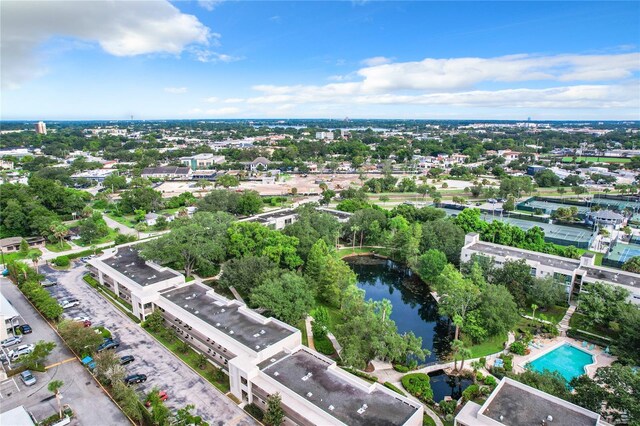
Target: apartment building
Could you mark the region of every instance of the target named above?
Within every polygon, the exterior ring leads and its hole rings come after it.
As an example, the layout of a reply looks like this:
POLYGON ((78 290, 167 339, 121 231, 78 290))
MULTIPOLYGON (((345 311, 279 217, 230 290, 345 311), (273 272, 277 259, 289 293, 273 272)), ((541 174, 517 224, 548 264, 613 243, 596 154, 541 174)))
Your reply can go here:
POLYGON ((130 245, 106 251, 102 256, 89 262, 90 273, 119 296, 131 301, 135 315, 142 319, 155 309, 161 312, 167 327, 174 329, 177 337, 186 342, 229 375, 231 392, 239 400, 266 408, 267 396, 276 393, 280 394, 285 415, 285 425, 422 425, 423 407, 377 383, 369 383, 339 368, 334 361, 302 345, 301 331, 276 319, 263 317, 239 301, 227 299, 199 282, 186 283, 183 276, 177 272, 145 261, 139 257, 135 248, 130 245))
MULTIPOLYGON (((257 222, 272 229, 279 230, 297 221, 298 217, 298 213, 293 209, 282 209, 274 211, 260 214, 242 219, 237 222, 257 222)), ((341 223, 347 222, 352 215, 352 213, 326 208, 317 208, 318 211, 334 216, 341 223)))
POLYGON ((210 168, 216 165, 221 164, 225 162, 225 156, 216 155, 207 153, 206 153, 185 157, 181 157, 180 161, 182 164, 191 168, 191 170, 200 170, 210 168))
POLYGON ((600 415, 596 413, 521 383, 515 380, 505 377, 501 381, 496 388, 482 406, 474 402, 468 402, 457 415, 454 422, 455 426, 519 426, 540 425, 544 426, 561 425, 584 426, 603 426, 607 424, 601 420, 600 415))
POLYGON ((569 300, 575 297, 582 291, 584 283, 591 283, 600 282, 625 288, 630 292, 630 299, 633 303, 640 304, 640 275, 616 269, 595 265, 595 255, 591 253, 584 253, 580 259, 573 259, 552 255, 486 242, 480 240, 480 235, 476 233, 468 233, 465 238, 465 243, 461 252, 461 262, 467 262, 471 260, 473 255, 491 257, 495 266, 500 267, 507 261, 524 259, 531 268, 531 275, 540 278, 554 277, 557 281, 562 282, 566 286, 567 296, 569 300))

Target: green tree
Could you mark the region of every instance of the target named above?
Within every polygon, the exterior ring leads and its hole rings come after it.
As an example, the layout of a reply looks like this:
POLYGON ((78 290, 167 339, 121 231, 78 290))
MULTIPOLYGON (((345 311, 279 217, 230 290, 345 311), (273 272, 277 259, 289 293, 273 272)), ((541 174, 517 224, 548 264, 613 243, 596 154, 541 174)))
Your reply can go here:
POLYGON ((190 404, 180 409, 178 409, 174 417, 174 424, 177 426, 208 426, 210 425, 199 416, 192 414, 192 412, 195 408, 195 405, 190 404))
POLYGON ((93 353, 102 342, 102 339, 100 335, 95 333, 93 329, 88 327, 84 327, 84 324, 76 321, 66 320, 58 323, 58 331, 67 344, 73 351, 79 355, 85 355, 93 353))
POLYGON ((503 285, 487 285, 482 292, 479 305, 477 310, 481 325, 491 336, 500 335, 504 335, 515 326, 520 318, 518 312, 518 308, 510 292, 503 285))
MULTIPOLYGON (((447 264, 440 275, 436 280, 435 287, 440 297, 439 308, 440 313, 448 316, 452 319, 459 315, 464 321, 468 312, 474 308, 479 302, 480 292, 479 288, 470 280, 463 277, 461 273, 455 269, 453 265, 447 264)), ((458 339, 459 334, 460 324, 458 323, 455 328, 455 339, 458 339)))
POLYGON ((276 263, 293 270, 304 262, 297 253, 298 238, 287 236, 280 232, 268 228, 258 223, 252 222, 235 222, 228 229, 228 252, 231 256, 238 257, 242 257, 248 255, 266 256, 276 263))
POLYGON ((151 314, 147 315, 143 323, 143 327, 147 328, 153 332, 157 332, 161 331, 164 327, 164 318, 159 310, 154 310, 151 314))
POLYGON ((440 275, 447 263, 447 257, 442 251, 435 249, 431 249, 419 256, 418 263, 418 270, 422 278, 430 282, 440 275))
POLYGON ((504 211, 510 212, 511 211, 515 210, 515 201, 514 197, 511 196, 504 202, 502 207, 504 211))
POLYGON ((222 275, 220 279, 220 284, 225 288, 233 287, 242 294, 249 294, 264 281, 265 278, 273 274, 278 274, 278 265, 266 256, 257 256, 249 255, 244 257, 231 259, 222 265, 222 275))
POLYGON ((192 219, 175 219, 171 232, 142 245, 140 253, 144 258, 166 263, 178 262, 185 271, 185 275, 190 276, 197 265, 209 265, 221 262, 226 256, 225 248, 227 239, 227 230, 234 218, 225 213, 217 213, 197 212, 192 219))
POLYGON ((628 359, 636 365, 640 364, 640 333, 637 332, 640 330, 640 309, 637 305, 629 304, 625 304, 619 317, 620 330, 620 334, 615 344, 617 357, 628 359))
POLYGON ((301 319, 305 317, 313 305, 314 301, 313 294, 302 277, 292 272, 288 272, 277 278, 270 278, 252 291, 251 298, 252 303, 258 306, 265 308, 271 312, 279 319, 287 323, 294 325, 301 319))
POLYGON ((155 211, 159 210, 162 204, 162 194, 159 192, 149 187, 137 187, 124 191, 121 195, 120 207, 124 213, 132 213, 136 210, 155 211))
POLYGON ((224 188, 235 187, 239 186, 240 183, 238 178, 235 176, 227 174, 226 174, 217 178, 215 182, 215 186, 223 186, 224 188))
MULTIPOLYGON (((427 222, 422 225, 422 234, 420 244, 420 250, 424 252, 433 249, 441 251, 446 255, 448 261, 458 265, 460 258, 460 252, 464 243, 465 233, 463 229, 453 221, 449 219, 438 219, 433 221, 427 222)), ((465 209, 463 213, 470 209, 465 209)))
POLYGON ((118 355, 113 351, 103 351, 94 355, 94 360, 96 365, 93 371, 100 382, 107 385, 116 382, 120 382, 124 379, 126 372, 124 366, 120 365, 120 360, 118 355))
POLYGON ((557 187, 560 183, 560 179, 552 170, 548 169, 543 169, 543 170, 536 172, 534 176, 534 179, 539 187, 557 187))
POLYGON ((19 361, 29 369, 40 369, 44 367, 44 363, 57 344, 53 342, 46 342, 40 339, 35 345, 33 351, 28 354, 23 355, 19 357, 19 361))
POLYGON ((127 416, 136 421, 140 422, 143 418, 142 409, 138 396, 134 389, 128 386, 122 381, 113 381, 112 388, 114 398, 115 398, 120 406, 127 416))
POLYGON ((62 408, 60 396, 60 390, 64 384, 64 382, 60 380, 51 380, 48 385, 47 388, 50 392, 54 394, 58 407, 59 415, 60 420, 62 417, 62 408))
POLYGON ((583 290, 579 296, 579 309, 586 317, 591 324, 597 325, 606 326, 613 321, 617 321, 624 310, 629 295, 629 291, 622 287, 599 283, 585 284, 583 290))
POLYGON ((557 304, 565 302, 567 297, 565 286, 552 277, 547 277, 545 278, 535 278, 530 286, 526 289, 529 300, 535 303, 544 309, 550 308, 557 304))
POLYGON ((635 273, 640 273, 640 256, 636 256, 631 258, 624 263, 622 267, 622 270, 635 273))
POLYGON ((19 248, 19 252, 22 256, 26 257, 28 255, 29 251, 30 250, 29 245, 25 239, 23 238, 20 243, 19 248))
POLYGON ((267 400, 267 409, 265 413, 263 421, 265 425, 270 426, 280 426, 284 422, 284 418, 285 414, 281 406, 281 397, 279 393, 268 395, 267 400))
POLYGON ((521 308, 525 308, 527 296, 526 290, 533 284, 533 278, 531 275, 531 267, 523 260, 519 260, 515 261, 506 261, 502 268, 497 268, 493 270, 492 283, 504 285, 512 295, 517 305, 521 308))
POLYGON ((168 426, 170 423, 170 419, 171 413, 164 403, 160 398, 159 394, 160 390, 155 386, 146 396, 146 400, 149 404, 151 409, 151 417, 154 425, 163 426, 168 426))

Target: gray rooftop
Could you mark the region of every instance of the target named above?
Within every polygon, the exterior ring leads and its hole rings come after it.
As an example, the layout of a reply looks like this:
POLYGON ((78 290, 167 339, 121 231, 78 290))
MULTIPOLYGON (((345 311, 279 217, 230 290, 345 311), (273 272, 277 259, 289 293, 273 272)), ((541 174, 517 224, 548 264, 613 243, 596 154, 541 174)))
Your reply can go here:
POLYGON ((221 297, 219 301, 205 293, 210 289, 197 283, 177 288, 161 293, 162 297, 170 301, 186 311, 219 330, 238 342, 252 350, 258 352, 275 343, 293 334, 293 330, 286 328, 275 322, 265 319, 267 323, 262 323, 257 320, 246 315, 238 310, 241 305, 236 302, 231 302, 221 297))
POLYGON ((295 216, 298 214, 294 210, 290 209, 280 210, 264 214, 259 215, 249 219, 249 221, 267 222, 272 219, 274 219, 291 216, 295 216))
POLYGON ((135 282, 141 286, 145 286, 157 283, 180 275, 179 273, 169 270, 159 270, 147 264, 145 260, 139 256, 138 251, 129 247, 121 247, 109 258, 101 260, 106 264, 135 282))
POLYGON ((511 257, 533 261, 536 261, 544 265, 571 271, 579 267, 580 261, 567 258, 562 258, 558 256, 542 254, 509 247, 500 245, 496 245, 480 242, 470 246, 469 249, 478 252, 484 253, 489 255, 507 257, 511 257))
POLYGON ((582 267, 587 273, 587 277, 628 286, 636 287, 640 287, 640 275, 628 272, 617 270, 611 270, 600 267, 582 267))
POLYGON ((353 385, 328 370, 330 363, 304 350, 300 350, 262 370, 271 377, 316 406, 342 422, 351 426, 358 425, 376 426, 404 424, 418 409, 395 397, 377 389, 370 393, 353 385), (366 409, 361 413, 357 412, 366 404, 366 409))
POLYGON ((598 417, 594 412, 592 417, 578 410, 578 408, 566 402, 549 398, 545 398, 538 394, 508 383, 504 383, 490 403, 481 413, 486 416, 505 425, 514 426, 524 426, 541 425, 543 420, 547 420, 547 416, 552 416, 553 420, 550 424, 568 426, 592 426, 598 424, 598 417), (500 421, 500 416, 504 417, 500 421))

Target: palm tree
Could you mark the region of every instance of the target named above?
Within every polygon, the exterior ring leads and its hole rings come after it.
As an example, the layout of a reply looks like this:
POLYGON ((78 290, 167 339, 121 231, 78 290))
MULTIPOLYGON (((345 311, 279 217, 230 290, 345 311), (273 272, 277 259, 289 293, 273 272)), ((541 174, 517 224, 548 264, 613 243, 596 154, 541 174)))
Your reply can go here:
POLYGON ((63 248, 64 238, 69 234, 69 230, 64 224, 60 223, 55 223, 51 225, 50 229, 55 239, 59 241, 60 248, 63 248))
POLYGON ((532 311, 532 316, 535 320, 535 312, 538 308, 539 306, 537 304, 533 304, 531 305, 532 311))
POLYGON ((463 347, 464 349, 464 344, 462 341, 455 339, 452 343, 451 348, 453 356, 454 362, 454 370, 458 372, 457 361, 457 357, 459 352, 463 347))
POLYGON ((484 367, 484 364, 478 360, 471 362, 471 366, 473 370, 473 378, 474 384, 477 384, 477 372, 484 367))
POLYGON ((352 225, 354 226, 351 226, 351 231, 353 232, 352 243, 352 250, 355 250, 355 243, 356 233, 361 230, 360 226, 356 225, 352 225))
POLYGON ((200 192, 200 197, 202 197, 202 190, 203 192, 205 188, 211 186, 211 182, 208 181, 204 179, 200 179, 196 184, 200 188, 201 194, 200 192))
POLYGON ((56 399, 58 405, 59 413, 60 418, 62 418, 62 409, 60 397, 60 390, 61 388, 64 384, 64 382, 60 380, 54 380, 48 383, 48 390, 53 393, 56 399))
POLYGON ((469 359, 472 355, 471 351, 469 349, 465 347, 461 347, 458 352, 458 354, 461 358, 461 361, 460 370, 463 370, 464 366, 465 359, 469 359))
POLYGON ((36 269, 36 274, 39 273, 38 270, 38 263, 41 257, 41 253, 37 251, 33 251, 35 252, 30 253, 29 256, 34 266, 35 271, 36 269))
POLYGON ((454 315, 453 320, 454 325, 456 326, 455 330, 454 341, 457 340, 458 340, 460 327, 463 325, 463 317, 459 315, 454 315))

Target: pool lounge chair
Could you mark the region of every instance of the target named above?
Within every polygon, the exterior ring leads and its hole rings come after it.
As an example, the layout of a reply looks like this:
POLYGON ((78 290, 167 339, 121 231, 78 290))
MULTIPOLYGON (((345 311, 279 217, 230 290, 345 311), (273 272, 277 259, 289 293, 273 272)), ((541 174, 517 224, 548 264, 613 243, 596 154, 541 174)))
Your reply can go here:
POLYGON ((594 350, 595 346, 596 345, 593 344, 589 345, 588 350, 594 350))
POLYGON ((585 348, 587 347, 587 342, 585 341, 582 342, 582 347, 585 348))

